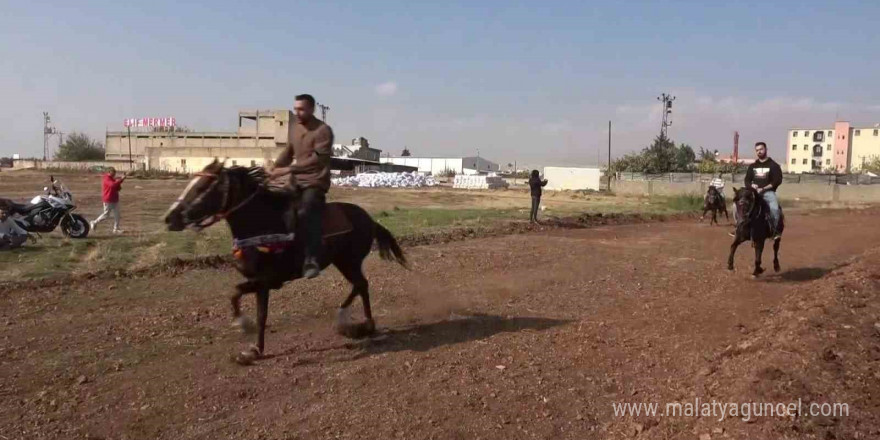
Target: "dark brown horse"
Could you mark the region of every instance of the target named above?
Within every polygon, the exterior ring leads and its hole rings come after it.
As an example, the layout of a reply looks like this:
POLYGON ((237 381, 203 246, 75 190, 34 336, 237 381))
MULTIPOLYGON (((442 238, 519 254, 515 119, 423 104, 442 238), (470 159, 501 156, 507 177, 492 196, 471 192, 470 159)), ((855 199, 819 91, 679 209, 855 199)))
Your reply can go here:
POLYGON ((723 212, 729 222, 730 218, 723 198, 717 188, 713 186, 710 186, 704 198, 703 212, 701 216, 700 221, 704 220, 707 211, 711 211, 710 225, 714 224, 718 224, 717 213, 723 212))
MULTIPOLYGON (((283 214, 291 202, 291 196, 268 190, 264 183, 266 175, 262 168, 225 167, 215 160, 193 179, 164 217, 169 231, 180 231, 189 226, 197 230, 210 226, 220 220, 226 220, 231 230, 236 248, 236 268, 247 280, 237 285, 231 299, 233 319, 244 331, 249 332, 253 327, 252 322, 241 315, 240 302, 242 296, 249 293, 257 293, 257 344, 237 357, 238 362, 248 363, 264 354, 264 339, 270 291, 281 288, 285 282, 301 278, 303 265, 302 234, 291 235, 286 232, 283 214)), ((381 258, 406 266, 406 259, 396 240, 388 230, 377 223, 358 205, 343 203, 328 203, 325 211, 324 246, 319 260, 322 270, 332 263, 353 286, 349 295, 342 303, 337 313, 337 330, 352 337, 356 327, 359 334, 370 334, 376 329, 371 312, 367 280, 362 271, 362 264, 376 241, 381 258), (350 326, 348 322, 348 307, 358 295, 361 299, 366 322, 359 327, 350 326)))
MULTIPOLYGON (((761 266, 765 240, 772 239, 774 234, 769 215, 769 208, 763 198, 752 188, 743 187, 741 188, 734 188, 735 194, 734 200, 738 222, 734 241, 731 246, 728 261, 728 270, 734 270, 734 256, 737 248, 741 243, 751 240, 755 251, 755 259, 753 276, 757 277, 765 271, 761 266)), ((773 265, 776 272, 780 270, 778 254, 781 242, 781 235, 784 229, 784 216, 780 210, 778 237, 773 243, 774 257, 773 265)))

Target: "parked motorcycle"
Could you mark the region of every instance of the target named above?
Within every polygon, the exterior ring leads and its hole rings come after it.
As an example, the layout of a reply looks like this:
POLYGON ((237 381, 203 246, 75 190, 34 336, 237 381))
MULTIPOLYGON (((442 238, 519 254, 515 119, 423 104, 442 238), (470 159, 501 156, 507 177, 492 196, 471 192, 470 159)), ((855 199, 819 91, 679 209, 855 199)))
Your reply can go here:
POLYGON ((72 194, 66 189, 62 183, 50 176, 50 187, 44 187, 45 194, 36 196, 27 204, 20 204, 9 201, 7 203, 13 215, 13 220, 23 229, 30 233, 50 233, 60 226, 63 234, 71 238, 86 238, 90 231, 90 224, 82 215, 72 213, 77 208, 74 204, 72 194))

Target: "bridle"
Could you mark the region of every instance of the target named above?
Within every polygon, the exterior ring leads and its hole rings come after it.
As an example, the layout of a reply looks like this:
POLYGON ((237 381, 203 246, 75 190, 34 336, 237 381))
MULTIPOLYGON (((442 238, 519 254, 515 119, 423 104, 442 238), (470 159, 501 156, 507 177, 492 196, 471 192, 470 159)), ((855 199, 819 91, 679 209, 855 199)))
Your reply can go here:
POLYGON ((259 191, 255 191, 250 195, 233 207, 229 208, 230 198, 230 180, 226 172, 222 177, 218 174, 199 172, 194 174, 194 176, 208 178, 212 180, 211 186, 196 197, 190 204, 184 200, 184 195, 177 199, 177 203, 182 206, 184 210, 188 209, 191 204, 195 204, 200 202, 218 183, 223 182, 223 201, 221 205, 221 209, 216 213, 207 215, 196 221, 192 222, 196 230, 204 229, 216 223, 225 219, 230 215, 247 204, 257 195, 259 191))

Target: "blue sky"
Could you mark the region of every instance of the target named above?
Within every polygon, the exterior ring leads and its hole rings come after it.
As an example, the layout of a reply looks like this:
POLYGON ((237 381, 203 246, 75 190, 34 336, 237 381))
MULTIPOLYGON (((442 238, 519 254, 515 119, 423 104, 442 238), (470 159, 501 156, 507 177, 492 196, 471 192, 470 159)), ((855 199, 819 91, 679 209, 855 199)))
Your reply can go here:
POLYGON ((589 164, 606 160, 607 120, 614 122, 614 156, 646 146, 659 129, 660 106, 654 98, 664 91, 677 95, 671 136, 678 142, 729 151, 734 130, 740 130, 742 146, 765 139, 775 155, 784 155, 785 130, 794 126, 830 126, 837 117, 865 126, 880 122, 880 25, 880 2, 589 2, 571 1, 365 2, 225 1, 203 2, 0 1, 0 122, 0 154, 38 154, 42 148, 41 111, 48 111, 60 131, 82 131, 102 139, 106 129, 120 129, 125 117, 171 116, 195 130, 235 130, 238 109, 291 108, 293 95, 308 91, 331 108, 327 117, 340 142, 364 135, 375 146, 396 155, 406 145, 417 155, 452 156, 477 153, 500 163, 553 164, 589 164))

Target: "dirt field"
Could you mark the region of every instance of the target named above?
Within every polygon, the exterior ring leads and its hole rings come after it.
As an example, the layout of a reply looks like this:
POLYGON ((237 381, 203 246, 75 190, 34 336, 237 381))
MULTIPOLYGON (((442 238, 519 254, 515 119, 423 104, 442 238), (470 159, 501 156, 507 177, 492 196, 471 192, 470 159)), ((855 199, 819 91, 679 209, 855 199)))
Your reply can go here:
MULTIPOLYGON (((734 439, 827 438, 866 439, 880 437, 880 251, 880 230, 874 226, 879 209, 790 214, 781 254, 783 273, 750 279, 752 250, 741 246, 734 274, 723 269, 730 240, 725 229, 683 221, 574 230, 556 230, 407 248, 413 267, 411 273, 370 256, 367 267, 380 335, 370 340, 350 341, 331 332, 332 315, 349 288, 334 269, 315 281, 291 283, 271 298, 266 358, 247 368, 229 361, 247 342, 230 324, 227 295, 238 276, 230 270, 200 270, 143 278, 82 280, 34 290, 12 287, 0 290, 0 390, 0 438, 7 439, 267 439, 344 438, 460 439, 563 438, 734 439), (684 402, 696 399, 726 402, 847 402, 850 416, 736 419, 615 415, 611 404, 684 402)), ((253 298, 246 299, 247 313, 253 314, 253 298)))

